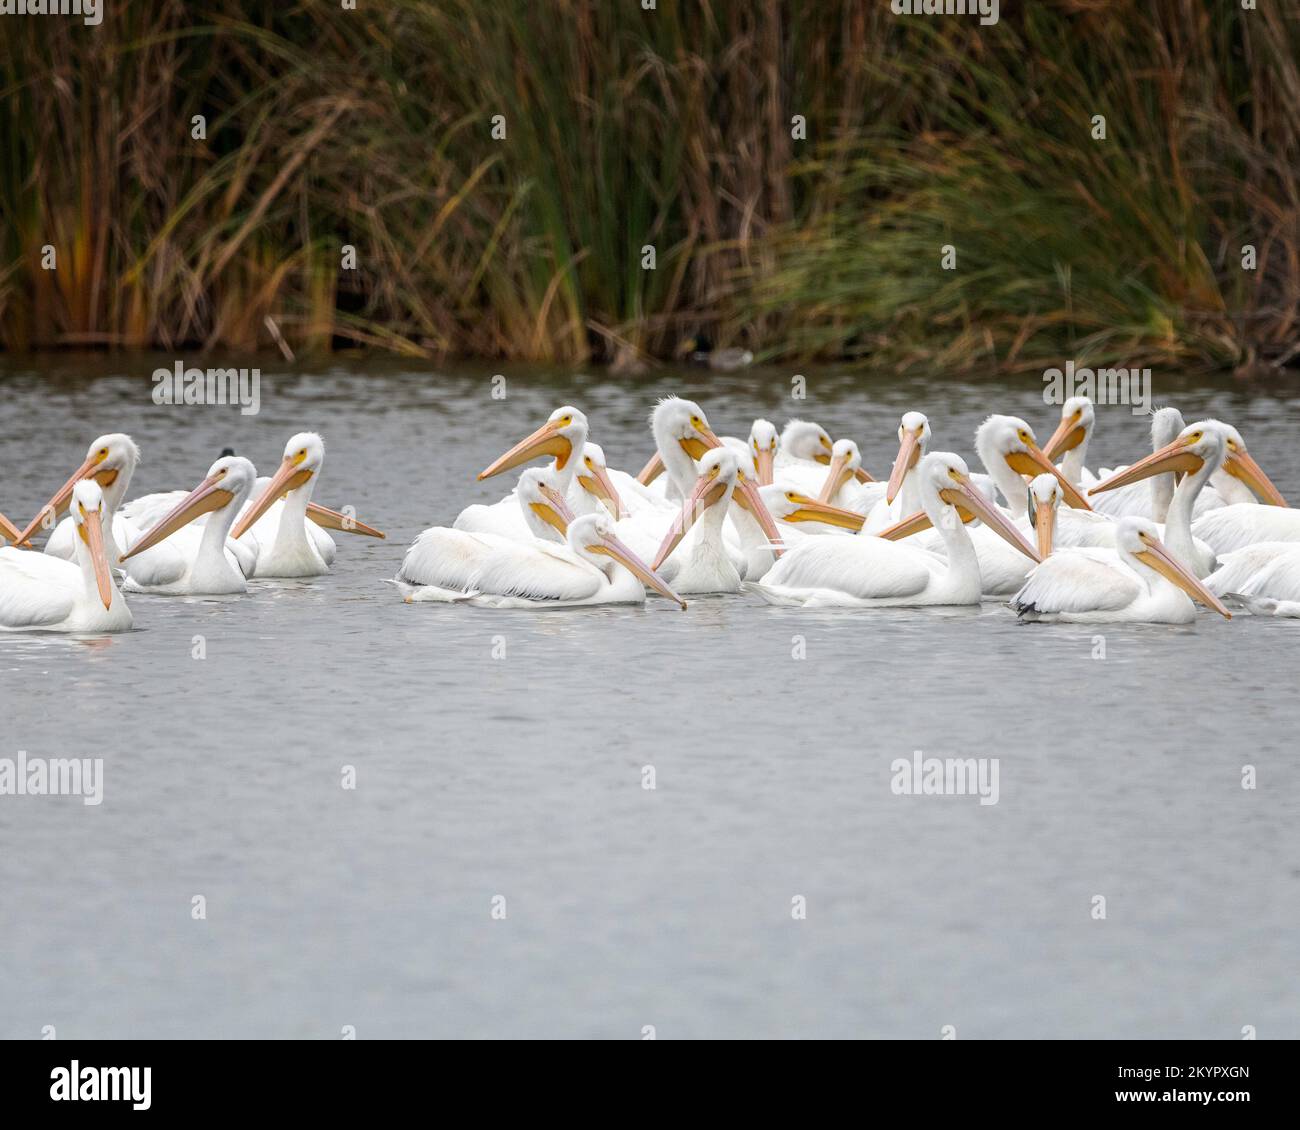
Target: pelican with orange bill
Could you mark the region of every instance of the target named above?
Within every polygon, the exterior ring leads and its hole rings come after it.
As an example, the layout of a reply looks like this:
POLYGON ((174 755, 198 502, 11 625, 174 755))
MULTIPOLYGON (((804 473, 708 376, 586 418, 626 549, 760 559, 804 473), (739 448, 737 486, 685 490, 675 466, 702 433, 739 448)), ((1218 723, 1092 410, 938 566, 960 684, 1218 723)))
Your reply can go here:
POLYGON ((10 547, 0 548, 0 630, 75 633, 102 633, 126 631, 132 627, 132 616, 113 580, 106 547, 108 539, 105 528, 111 517, 100 485, 91 479, 79 479, 72 486, 67 503, 75 534, 74 562, 10 547))
POLYGON ((1054 553, 1030 573, 1024 586, 1007 605, 1024 620, 1091 623, 1106 622, 1145 622, 1186 624, 1196 619, 1194 601, 1231 620, 1231 612, 1161 541, 1156 523, 1142 517, 1124 517, 1117 524, 1115 553, 1092 549, 1065 549, 1054 553))
POLYGON ((230 537, 243 541, 254 553, 252 578, 291 578, 317 576, 327 573, 336 551, 333 541, 315 522, 308 524, 307 513, 316 480, 323 465, 325 444, 317 433, 305 432, 294 435, 285 446, 281 463, 253 501, 245 506, 230 533, 230 537))
POLYGON ((226 456, 213 463, 204 479, 188 494, 134 542, 122 559, 124 563, 169 538, 182 552, 184 567, 181 574, 163 577, 128 577, 126 590, 165 595, 221 595, 247 592, 247 584, 240 561, 228 540, 231 527, 254 487, 256 472, 251 462, 239 456, 226 456))
POLYGON ((947 557, 911 545, 873 536, 807 538, 778 562, 761 582, 744 586, 773 604, 812 607, 876 607, 978 604, 983 592, 980 564, 962 518, 966 514, 979 519, 1029 561, 1038 562, 1039 554, 1003 512, 993 504, 972 484, 965 462, 954 453, 938 452, 927 455, 916 468, 925 517, 941 537, 947 557))

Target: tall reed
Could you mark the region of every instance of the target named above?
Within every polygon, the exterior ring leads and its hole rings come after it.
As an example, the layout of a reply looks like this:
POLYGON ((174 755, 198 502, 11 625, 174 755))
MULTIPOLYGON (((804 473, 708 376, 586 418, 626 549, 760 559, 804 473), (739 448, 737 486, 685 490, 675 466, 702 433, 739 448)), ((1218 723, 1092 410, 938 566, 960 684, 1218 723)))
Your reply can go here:
POLYGON ((0 45, 0 346, 269 348, 269 317, 299 351, 358 345, 424 356, 472 355, 563 362, 673 356, 691 337, 748 346, 767 359, 861 359, 896 367, 1019 368, 1064 355, 1216 368, 1286 360, 1293 347, 1300 283, 1300 23, 1268 4, 1251 11, 1209 0, 1095 0, 1014 6, 991 28, 963 18, 894 17, 884 1, 660 3, 652 12, 629 0, 401 0, 347 10, 333 0, 272 4, 141 0, 105 6, 100 28, 61 17, 8 17, 0 45), (1105 115, 1106 140, 1094 140, 1093 115, 1105 115), (955 248, 956 270, 941 268, 943 246, 955 248), (1244 244, 1256 247, 1255 269, 1242 269, 1244 244), (41 267, 47 245, 57 254, 57 271, 41 267))

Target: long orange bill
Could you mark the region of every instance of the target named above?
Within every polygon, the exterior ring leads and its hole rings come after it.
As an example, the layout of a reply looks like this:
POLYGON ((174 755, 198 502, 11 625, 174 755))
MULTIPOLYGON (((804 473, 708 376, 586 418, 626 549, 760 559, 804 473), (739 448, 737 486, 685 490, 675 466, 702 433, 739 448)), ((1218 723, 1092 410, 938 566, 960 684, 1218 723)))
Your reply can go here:
POLYGON ((854 477, 858 483, 868 483, 877 481, 864 468, 860 467, 853 472, 854 477))
POLYGON ((1226 618, 1231 620, 1231 613, 1213 593, 1178 561, 1158 539, 1143 540, 1148 548, 1134 555, 1183 591, 1192 599, 1198 601, 1226 618))
POLYGON ((100 513, 97 511, 86 513, 83 527, 100 598, 106 610, 111 608, 114 587, 106 554, 100 513))
POLYGON ((657 450, 636 477, 638 482, 647 486, 666 470, 661 456, 657 450))
POLYGON ((1061 485, 1065 500, 1071 507, 1086 510, 1092 510, 1090 506, 1074 485, 1059 470, 1036 444, 1030 444, 1025 452, 1014 452, 1006 456, 1007 464, 1019 474, 1032 477, 1044 472, 1052 474, 1061 485))
POLYGON ((897 455, 892 468, 885 495, 886 503, 891 504, 897 496, 906 475, 917 463, 921 455, 920 437, 914 430, 907 430, 902 437, 897 455))
POLYGON ((578 477, 581 486, 604 504, 616 521, 624 516, 621 500, 605 468, 594 465, 589 468, 584 468, 578 477))
POLYGON ((793 497, 799 508, 783 516, 783 520, 790 523, 807 522, 816 522, 859 532, 865 523, 865 516, 849 510, 836 507, 800 494, 796 493, 793 497))
MULTIPOLYGON (((894 541, 901 540, 932 527, 932 523, 925 511, 921 510, 903 518, 886 528, 877 532, 875 536, 894 541)), ((963 524, 968 524, 975 520, 975 514, 959 505, 957 511, 963 524)))
POLYGON ((822 503, 829 503, 843 485, 853 475, 848 466, 848 457, 844 455, 833 456, 817 500, 822 503))
POLYGON ((309 503, 306 514, 307 518, 323 528, 331 530, 382 539, 387 538, 384 533, 344 513, 313 503, 309 503))
POLYGON ((539 484, 539 490, 546 502, 538 503, 530 503, 530 507, 540 518, 559 532, 562 537, 567 536, 568 526, 574 519, 574 515, 564 496, 545 484, 539 484))
POLYGON ((231 537, 237 539, 243 536, 263 515, 274 503, 291 491, 305 484, 311 477, 313 472, 299 469, 298 464, 287 457, 282 463, 260 496, 244 513, 231 532, 231 537))
POLYGON ((785 552, 784 541, 755 483, 748 478, 743 472, 739 472, 736 486, 733 492, 733 501, 753 517, 772 546, 774 557, 779 557, 785 552))
POLYGON ((678 604, 683 611, 687 608, 686 602, 674 592, 652 567, 646 565, 642 559, 613 534, 607 534, 601 538, 599 544, 587 547, 591 552, 602 553, 618 561, 644 584, 668 599, 678 604))
POLYGON ((771 485, 774 480, 774 468, 775 450, 769 447, 757 451, 755 457, 755 465, 759 486, 771 485))
POLYGON ((1045 559, 1053 552, 1056 517, 1056 507, 1047 501, 1036 500, 1030 514, 1036 537, 1036 544, 1040 556, 1045 559))
POLYGON ((1234 452, 1230 452, 1222 465, 1225 471, 1244 482, 1265 504, 1284 507, 1289 505, 1279 491, 1255 461, 1243 447, 1234 452))
POLYGON ((73 490, 77 482, 89 476, 97 464, 96 460, 88 458, 42 508, 15 540, 19 543, 26 543, 48 517, 50 529, 55 519, 66 510, 70 502, 73 490))
POLYGON ((1089 494, 1101 493, 1163 473, 1194 473, 1200 470, 1204 462, 1200 457, 1188 451, 1184 438, 1180 437, 1128 467, 1114 474, 1089 490, 1089 494))
POLYGON ((123 562, 154 546, 199 517, 228 505, 234 498, 233 493, 220 486, 224 474, 206 477, 194 490, 138 540, 132 545, 131 549, 119 559, 123 562))
POLYGON ((715 469, 715 474, 700 476, 667 532, 657 552, 651 568, 657 570, 671 554, 700 516, 710 507, 722 500, 726 493, 726 483, 719 479, 715 469))
POLYGON ((9 541, 15 545, 21 545, 23 541, 20 531, 0 512, 0 533, 9 541))
POLYGON ((1044 449, 1047 458, 1054 461, 1080 444, 1086 435, 1085 430, 1079 423, 1080 416, 1077 412, 1069 417, 1063 417, 1044 449))
POLYGON ((573 451, 573 444, 560 433, 559 425, 553 421, 549 421, 517 444, 482 471, 476 477, 480 481, 540 457, 551 456, 555 458, 557 469, 563 470, 573 451))
POLYGON ((943 500, 970 512, 983 521, 992 531, 1000 536, 1013 547, 1035 562, 1041 562, 1041 555, 1029 542, 1002 509, 991 503, 971 482, 968 477, 953 473, 955 486, 947 487, 940 491, 940 496, 943 500))

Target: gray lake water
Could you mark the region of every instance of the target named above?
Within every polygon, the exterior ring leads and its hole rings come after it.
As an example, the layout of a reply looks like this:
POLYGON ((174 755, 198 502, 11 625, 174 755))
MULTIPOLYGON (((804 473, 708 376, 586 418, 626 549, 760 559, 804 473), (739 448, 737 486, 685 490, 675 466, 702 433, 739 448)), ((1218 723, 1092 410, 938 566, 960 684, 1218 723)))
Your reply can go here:
MULTIPOLYGON (((506 477, 478 485, 473 474, 566 401, 585 409, 612 465, 636 471, 652 451, 645 416, 659 394, 699 398, 717 431, 744 435, 753 416, 805 416, 860 442, 870 471, 887 474, 902 410, 928 411, 937 448, 970 454, 973 428, 990 410, 1024 414, 1044 441, 1056 423, 1037 382, 918 382, 808 371, 808 400, 791 402, 789 372, 661 373, 639 380, 507 369, 508 399, 490 399, 490 370, 351 363, 314 371, 263 363, 262 412, 153 406, 148 374, 175 358, 9 360, 0 369, 0 511, 25 522, 104 431, 130 431, 145 452, 131 494, 192 486, 227 444, 270 472, 292 431, 319 429, 329 450, 315 497, 386 529, 389 541, 344 538, 333 574, 308 582, 261 582, 242 599, 131 598, 137 631, 97 640, 0 635, 3 755, 103 757, 103 804, 62 797, 0 796, 0 1037, 209 1037, 423 1037, 660 1037, 941 1037, 1156 1037, 1299 1037, 1300 817, 1295 663, 1300 624, 1202 615, 1193 627, 1108 626, 1098 660, 1091 628, 1019 624, 1005 608, 805 614, 742 597, 546 613, 403 605, 387 585, 413 535, 509 488, 506 477), (1000 798, 894 796, 890 763, 913 754, 1000 758, 1000 798), (1255 766, 1258 788, 1242 789, 1243 765, 1255 766)), ((1156 400, 1234 422, 1284 493, 1300 497, 1300 389, 1252 390, 1156 377, 1156 400)), ((1146 448, 1146 421, 1117 406, 1102 411, 1089 464, 1127 462, 1146 448)))

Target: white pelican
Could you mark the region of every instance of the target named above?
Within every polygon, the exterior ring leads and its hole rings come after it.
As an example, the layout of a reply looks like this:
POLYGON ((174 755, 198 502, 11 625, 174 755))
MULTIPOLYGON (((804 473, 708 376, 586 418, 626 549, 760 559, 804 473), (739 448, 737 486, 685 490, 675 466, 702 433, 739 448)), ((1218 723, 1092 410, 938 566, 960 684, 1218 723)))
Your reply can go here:
POLYGON ((757 481, 760 487, 771 485, 774 480, 775 459, 779 446, 779 438, 775 426, 768 420, 758 417, 752 424, 749 437, 749 445, 754 463, 757 481))
MULTIPOLYGON (((586 418, 574 408, 563 408, 554 413, 541 432, 555 424, 557 439, 549 434, 541 444, 536 443, 537 432, 518 444, 479 475, 480 480, 551 452, 546 447, 554 448, 567 440, 573 444, 571 453, 556 457, 550 465, 555 488, 563 495, 574 514, 609 512, 616 520, 629 514, 657 513, 663 522, 672 508, 664 499, 654 496, 621 472, 614 472, 622 481, 622 487, 617 487, 606 463, 603 449, 589 441, 578 442, 586 432, 586 418)), ((513 490, 496 503, 471 505, 462 510, 453 523, 453 528, 467 532, 481 532, 526 541, 532 536, 525 522, 513 490)))
MULTIPOLYGON (((1028 532, 1026 476, 1048 473, 1056 479, 1067 502, 1083 512, 1087 521, 1088 504, 1040 449, 1028 424, 1018 417, 994 415, 987 418, 976 432, 976 449, 989 475, 1006 502, 1006 511, 997 510, 1009 524, 1014 522, 1021 536, 1028 532)), ((1023 584, 1030 565, 1014 542, 1011 548, 997 530, 975 527, 967 532, 978 556, 984 593, 990 596, 1005 596, 1016 592, 1023 584)), ((878 533, 884 539, 897 540, 917 534, 931 526, 928 514, 923 511, 902 519, 878 533)), ((937 554, 946 551, 947 539, 937 532, 927 530, 915 544, 937 554)), ((1058 522, 1063 526, 1065 519, 1062 515, 1058 522)))
POLYGON ((461 600, 471 589, 470 581, 491 552, 514 545, 534 546, 537 541, 563 545, 569 524, 575 516, 559 489, 559 479, 553 468, 527 468, 521 475, 512 496, 527 534, 524 538, 444 527, 431 527, 420 533, 408 549, 394 581, 408 599, 431 600, 461 600))
POLYGON ((74 530, 75 564, 56 557, 10 547, 0 549, 0 629, 11 631, 90 632, 119 632, 131 629, 132 615, 114 583, 106 551, 106 527, 111 517, 99 483, 81 479, 73 485, 69 499, 74 530))
POLYGON ((910 411, 902 416, 897 434, 899 446, 884 493, 874 504, 868 513, 864 531, 868 533, 877 533, 921 509, 916 477, 911 473, 927 451, 931 433, 928 418, 920 412, 910 411))
POLYGON ((307 432, 294 435, 286 445, 281 464, 253 502, 244 508, 231 534, 235 540, 243 539, 264 516, 268 519, 246 544, 255 550, 256 556, 251 577, 289 578, 319 576, 328 572, 332 552, 324 551, 317 538, 323 538, 333 547, 332 539, 314 527, 309 529, 306 515, 317 476, 323 464, 324 444, 319 434, 307 432), (277 515, 267 513, 282 498, 284 502, 277 515))
POLYGON ((735 452, 726 447, 708 451, 700 460, 698 480, 687 496, 676 518, 667 531, 651 565, 658 572, 677 548, 688 531, 694 529, 694 535, 686 549, 681 553, 669 581, 677 592, 687 594, 740 592, 742 576, 729 556, 723 541, 722 528, 738 479, 739 461, 735 452))
POLYGON ((1206 579, 1206 587, 1227 601, 1230 597, 1239 602, 1257 601, 1258 606, 1244 604, 1256 615, 1292 616, 1291 612, 1268 607, 1260 602, 1271 601, 1275 605, 1293 605, 1300 609, 1300 542, 1256 542, 1225 554, 1221 559, 1219 568, 1206 579))
MULTIPOLYGON (((464 578, 462 592, 450 591, 449 585, 414 587, 399 574, 399 587, 408 602, 453 600, 474 605, 498 608, 557 608, 611 604, 640 604, 646 600, 646 585, 686 609, 686 605, 651 568, 617 538, 612 519, 607 515, 591 514, 574 518, 568 525, 565 547, 539 541, 529 544, 503 538, 476 559, 464 578)), ((472 539, 486 535, 461 535, 472 539)))
POLYGON ((840 439, 833 443, 831 460, 817 496, 818 501, 856 512, 865 518, 876 504, 884 499, 888 484, 875 481, 862 470, 860 449, 854 440, 840 439))
POLYGON ((1095 408, 1087 396, 1075 396, 1067 399, 1062 405, 1060 422, 1044 448, 1045 455, 1054 462, 1060 459, 1059 468, 1066 479, 1077 487, 1089 486, 1098 479, 1086 466, 1086 453, 1095 424, 1095 408))
MULTIPOLYGON (((754 519, 746 494, 735 492, 746 481, 737 452, 727 447, 708 450, 699 462, 699 477, 655 552, 652 566, 681 594, 739 592, 742 579, 757 580, 769 570, 774 560, 772 535, 759 520, 754 519), (738 561, 733 547, 724 541, 723 525, 733 501, 737 508, 729 511, 736 528, 742 560, 738 561), (682 546, 683 539, 693 530, 692 537, 682 546)), ((771 503, 791 522, 818 522, 858 528, 862 520, 858 515, 822 504, 776 483, 758 490, 766 513, 772 514, 771 503)), ((788 544, 789 531, 780 535, 783 543, 788 544)))
MULTIPOLYGON (((725 446, 712 430, 699 404, 673 396, 658 402, 649 419, 659 461, 666 473, 667 497, 685 500, 699 478, 695 462, 713 449, 730 449, 738 462, 737 478, 724 545, 734 567, 742 578, 762 576, 780 552, 783 541, 756 485, 756 471, 747 451, 725 446)), ((647 555, 652 555, 677 512, 676 506, 669 514, 642 512, 619 526, 620 536, 647 555)))
POLYGON ((811 607, 867 607, 978 604, 983 591, 979 561, 959 512, 963 510, 981 519, 1028 558, 1037 562, 1038 554, 1004 514, 971 483, 966 464, 956 454, 939 452, 926 455, 917 468, 923 510, 943 540, 947 558, 916 547, 871 536, 806 539, 781 558, 761 583, 747 583, 744 589, 758 593, 771 604, 811 607))
MULTIPOLYGON (((1230 428, 1214 420, 1204 420, 1188 426, 1168 444, 1141 460, 1092 487, 1088 493, 1095 495, 1154 476, 1179 474, 1183 476, 1172 494, 1163 529, 1163 543, 1201 579, 1215 570, 1217 554, 1212 542, 1194 535, 1200 524, 1193 525, 1192 518, 1198 496, 1228 457, 1230 428)), ((1244 450, 1232 453, 1233 473, 1261 490, 1274 489, 1257 465, 1244 450)), ((1271 508, 1252 505, 1243 508, 1251 512, 1262 512, 1271 508)), ((1210 512, 1203 520, 1236 508, 1225 508, 1210 512)))
POLYGON ((1007 605, 1023 619, 1036 621, 1189 623, 1195 618, 1194 598, 1230 620, 1231 615, 1218 598, 1171 554, 1159 539, 1156 523, 1144 518, 1126 517, 1119 521, 1116 544, 1117 558, 1110 558, 1106 550, 1066 549, 1056 552, 1031 571, 1026 583, 1007 605))
MULTIPOLYGON (((1197 518, 1193 524, 1193 532, 1222 556, 1258 542, 1300 542, 1300 512, 1290 508, 1280 492, 1250 455, 1236 429, 1221 424, 1226 429, 1228 452, 1222 470, 1235 481, 1234 491, 1244 489, 1264 503, 1232 501, 1197 518)), ((1230 490, 1228 497, 1235 498, 1230 490)))
MULTIPOLYGON (((603 450, 587 441, 589 426, 587 418, 579 409, 567 405, 554 410, 543 425, 518 443, 478 474, 477 479, 481 481, 539 458, 550 456, 555 486, 576 515, 611 510, 625 511, 622 496, 607 473, 603 450)), ((491 533, 498 536, 527 540, 532 536, 522 522, 519 505, 512 492, 491 505, 473 504, 462 510, 453 523, 453 528, 467 532, 491 533)), ((644 496, 628 490, 627 497, 638 511, 646 507, 644 496)))
POLYGON ((774 461, 774 472, 805 469, 809 463, 827 467, 832 457, 833 441, 825 429, 815 423, 798 419, 789 420, 781 434, 779 445, 774 461))
POLYGON ((256 564, 246 556, 241 563, 237 548, 239 543, 227 540, 230 529, 252 492, 256 479, 256 469, 248 459, 228 455, 214 462, 203 481, 135 542, 122 559, 127 561, 165 539, 171 539, 183 553, 183 571, 171 577, 157 577, 146 585, 128 577, 125 590, 163 595, 214 595, 242 593, 248 591, 243 566, 256 564), (195 522, 201 517, 207 519, 200 525, 195 522))
MULTIPOLYGON (((779 439, 775 426, 763 418, 756 418, 752 424, 747 442, 731 436, 720 436, 721 445, 734 449, 738 454, 747 454, 753 461, 753 476, 759 486, 770 485, 773 480, 773 469, 779 445, 779 439)), ((637 482, 648 488, 666 469, 655 426, 656 413, 671 420, 673 414, 682 410, 697 413, 702 420, 704 415, 697 404, 673 396, 661 401, 652 415, 651 424, 657 445, 655 452, 636 477, 637 482)), ((663 497, 680 501, 683 496, 680 492, 681 484, 674 481, 670 475, 662 487, 663 497)))
MULTIPOLYGON (((122 502, 140 458, 139 449, 130 436, 120 433, 111 433, 98 437, 88 448, 85 460, 34 517, 20 536, 24 543, 41 526, 48 526, 69 506, 77 481, 93 481, 101 487, 106 520, 104 530, 106 554, 112 566, 117 566, 122 550, 139 536, 140 528, 123 513, 122 502)), ((176 547, 160 546, 132 561, 129 573, 146 580, 173 575, 183 562, 176 547)), ((71 562, 76 560, 78 538, 76 523, 70 515, 54 527, 44 546, 45 554, 71 562)))

